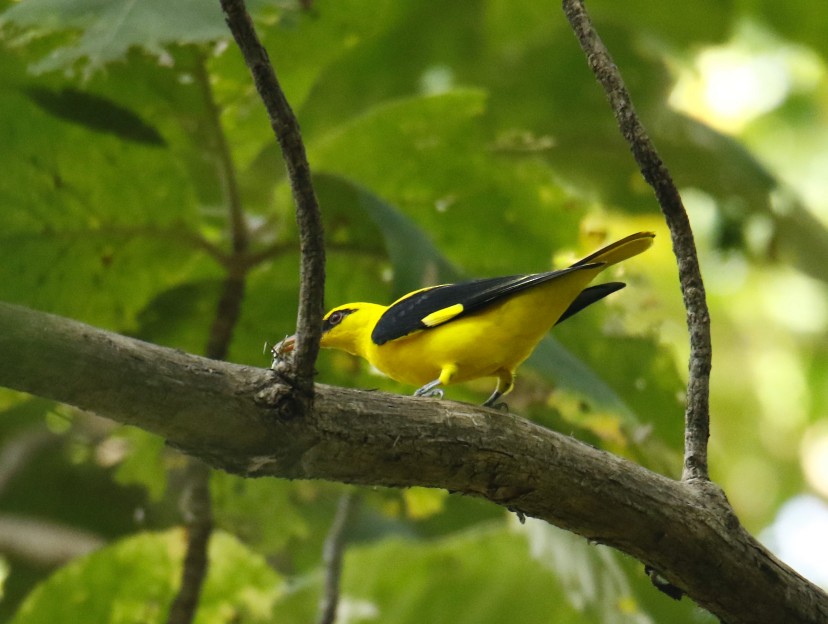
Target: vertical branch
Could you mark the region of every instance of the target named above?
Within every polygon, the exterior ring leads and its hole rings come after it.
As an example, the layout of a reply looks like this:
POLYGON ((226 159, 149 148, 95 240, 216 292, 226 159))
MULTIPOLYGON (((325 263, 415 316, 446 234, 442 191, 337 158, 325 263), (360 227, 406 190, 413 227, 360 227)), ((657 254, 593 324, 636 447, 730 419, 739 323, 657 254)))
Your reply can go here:
MULTIPOLYGON (((314 367, 320 339, 324 280, 324 244, 320 213, 311 182, 310 171, 296 119, 279 85, 265 50, 259 41, 243 0, 220 0, 226 19, 252 74, 258 91, 264 102, 286 163, 296 205, 302 255, 297 350, 294 361, 297 387, 312 397, 314 367)), ((196 74, 206 103, 221 175, 225 186, 232 243, 232 253, 227 263, 228 270, 206 347, 206 356, 215 359, 225 359, 240 312, 249 265, 246 261, 250 238, 229 146, 221 128, 220 111, 214 99, 203 57, 199 56, 196 65, 196 74)), ((188 545, 182 577, 182 586, 171 608, 168 623, 186 624, 192 621, 208 564, 207 549, 213 522, 209 490, 209 469, 195 460, 189 460, 187 473, 188 487, 187 507, 188 545)))
MULTIPOLYGON (((216 153, 222 181, 227 199, 232 241, 232 250, 237 253, 241 253, 247 250, 249 245, 249 230, 245 220, 238 180, 229 145, 221 125, 221 112, 214 96, 203 52, 198 51, 195 61, 194 73, 207 109, 208 122, 211 130, 213 147, 216 153)), ((216 359, 223 359, 223 356, 217 356, 216 359)))
MULTIPOLYGON (((215 101, 203 55, 198 54, 195 65, 195 74, 206 106, 213 147, 216 151, 219 173, 224 185, 232 250, 225 263, 227 270, 205 349, 205 356, 222 361, 226 357, 240 313, 246 285, 246 273, 248 266, 245 261, 249 247, 250 235, 244 212, 235 168, 227 140, 221 125, 220 110, 215 101)), ((181 505, 187 529, 187 547, 182 571, 181 586, 170 608, 167 624, 189 624, 194 620, 202 587, 209 567, 208 547, 214 524, 209 486, 210 468, 197 458, 188 457, 184 478, 185 482, 181 505)))
POLYGON ((348 490, 340 498, 336 513, 323 547, 323 561, 325 568, 325 578, 323 591, 319 604, 317 624, 334 624, 338 607, 343 554, 345 545, 345 539, 344 535, 350 515, 358 500, 353 490, 348 490))
MULTIPOLYGON (((207 551, 213 527, 212 503, 209 488, 210 468, 200 460, 193 457, 188 457, 184 477, 185 482, 181 505, 187 531, 187 548, 182 572, 181 585, 168 615, 168 624, 189 624, 194 620, 200 594, 209 564, 207 551)), ((244 245, 232 258, 231 266, 225 279, 208 340, 206 355, 213 359, 225 359, 234 328, 239 316, 245 287, 245 276, 235 270, 237 254, 247 251, 244 245)))
POLYGON ((194 620, 201 591, 208 567, 208 546, 213 527, 212 505, 209 490, 209 480, 210 470, 208 466, 198 459, 188 458, 185 476, 185 490, 182 496, 181 506, 187 528, 187 548, 183 564, 181 586, 171 606, 167 620, 168 624, 188 624, 194 620))
POLYGON ((315 360, 319 349, 324 288, 324 243, 321 217, 311 180, 311 175, 298 123, 283 93, 266 51, 259 40, 243 0, 220 0, 226 21, 252 75, 257 89, 267 111, 286 164, 296 207, 297 222, 299 227, 301 257, 299 310, 297 322, 297 347, 294 359, 297 387, 307 395, 312 395, 315 360))
POLYGON ((249 248, 250 235, 248 225, 245 218, 237 174, 228 143, 221 124, 221 112, 215 100, 203 54, 199 53, 196 59, 194 72, 206 106, 209 126, 212 136, 212 146, 216 153, 219 172, 225 192, 232 251, 226 264, 228 273, 223 284, 217 310, 212 323, 205 352, 206 356, 213 359, 225 359, 240 312, 245 289, 246 273, 247 266, 244 261, 249 248))
POLYGON ((240 304, 243 298, 246 286, 246 277, 243 271, 235 267, 239 263, 234 262, 230 267, 229 271, 224 280, 215 316, 212 323, 205 352, 206 356, 212 359, 222 360, 226 358, 233 332, 241 311, 240 304))
POLYGON ((619 72, 608 51, 595 30, 581 0, 563 0, 563 9, 587 58, 588 63, 605 92, 624 138, 627 142, 645 180, 652 186, 671 233, 673 249, 677 262, 690 339, 690 355, 685 418, 685 447, 683 480, 708 480, 707 445, 709 434, 709 378, 711 367, 710 319, 692 231, 687 214, 677 189, 635 111, 628 91, 619 72))

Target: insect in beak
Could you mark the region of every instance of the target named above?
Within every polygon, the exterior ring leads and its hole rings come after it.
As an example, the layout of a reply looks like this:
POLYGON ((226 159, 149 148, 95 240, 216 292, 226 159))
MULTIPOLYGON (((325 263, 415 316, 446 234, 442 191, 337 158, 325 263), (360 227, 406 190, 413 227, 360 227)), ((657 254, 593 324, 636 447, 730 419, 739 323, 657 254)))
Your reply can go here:
POLYGON ((288 355, 292 353, 295 350, 296 336, 292 335, 286 337, 271 348, 271 352, 273 360, 271 367, 272 368, 279 362, 284 361, 288 355))

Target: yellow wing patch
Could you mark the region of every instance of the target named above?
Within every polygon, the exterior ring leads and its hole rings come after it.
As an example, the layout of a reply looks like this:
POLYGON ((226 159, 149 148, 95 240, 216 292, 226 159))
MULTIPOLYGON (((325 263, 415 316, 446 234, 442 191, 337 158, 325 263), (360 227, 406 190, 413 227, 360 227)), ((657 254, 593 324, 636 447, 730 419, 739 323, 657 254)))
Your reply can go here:
POLYGON ((436 311, 424 317, 421 321, 426 327, 434 327, 444 323, 454 318, 463 312, 464 308, 462 304, 459 303, 436 311))

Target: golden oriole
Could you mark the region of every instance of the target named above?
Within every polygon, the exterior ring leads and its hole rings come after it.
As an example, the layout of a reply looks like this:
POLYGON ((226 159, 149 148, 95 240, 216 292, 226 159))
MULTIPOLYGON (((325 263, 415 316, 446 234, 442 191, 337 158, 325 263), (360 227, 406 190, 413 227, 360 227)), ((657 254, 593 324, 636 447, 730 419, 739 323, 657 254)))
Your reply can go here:
MULTIPOLYGON (((419 386, 415 396, 444 396, 440 386, 486 377, 497 377, 497 387, 483 405, 490 406, 513 388, 516 370, 552 327, 606 296, 624 287, 624 283, 615 282, 586 287, 605 268, 643 252, 652 244, 654 233, 639 232, 611 244, 562 270, 541 273, 481 279, 460 283, 428 287, 406 294, 388 306, 362 302, 343 304, 329 311, 323 318, 321 347, 339 349, 363 358, 394 380, 419 386)), ((295 336, 290 336, 273 348, 274 357, 294 350, 295 336)))

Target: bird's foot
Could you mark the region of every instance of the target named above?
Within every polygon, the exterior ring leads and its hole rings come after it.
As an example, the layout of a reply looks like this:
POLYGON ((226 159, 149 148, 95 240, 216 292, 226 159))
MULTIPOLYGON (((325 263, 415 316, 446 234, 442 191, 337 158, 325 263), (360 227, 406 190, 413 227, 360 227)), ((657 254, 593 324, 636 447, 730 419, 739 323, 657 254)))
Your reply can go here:
POLYGON ((427 384, 415 391, 414 396, 421 397, 442 399, 444 395, 444 390, 437 386, 441 385, 438 379, 427 384))
POLYGON ((440 388, 426 389, 421 388, 417 390, 413 395, 417 397, 434 398, 441 399, 444 397, 444 390, 440 388))
POLYGON ((492 408, 504 412, 508 412, 508 405, 504 402, 498 402, 498 399, 505 394, 497 390, 495 390, 491 396, 483 403, 483 406, 492 408))

